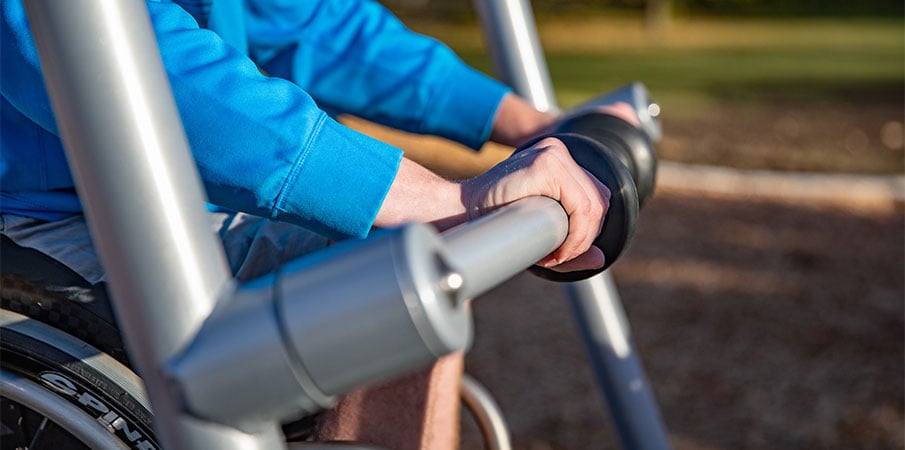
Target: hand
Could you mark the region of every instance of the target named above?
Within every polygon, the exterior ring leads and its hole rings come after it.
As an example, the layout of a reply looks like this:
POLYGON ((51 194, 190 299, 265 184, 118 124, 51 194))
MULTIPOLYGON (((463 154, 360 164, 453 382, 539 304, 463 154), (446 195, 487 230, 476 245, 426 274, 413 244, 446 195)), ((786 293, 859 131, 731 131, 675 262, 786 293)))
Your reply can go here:
POLYGON ((616 116, 639 128, 640 121, 634 110, 627 102, 617 102, 609 105, 578 109, 563 115, 559 115, 549 112, 543 112, 536 109, 528 102, 514 94, 510 93, 505 96, 501 102, 494 120, 490 137, 492 141, 505 145, 516 147, 538 136, 551 133, 564 121, 575 116, 591 112, 599 112, 616 116))
POLYGON ((564 144, 556 138, 547 138, 505 160, 482 175, 462 183, 462 196, 467 218, 473 219, 514 201, 531 196, 547 196, 560 202, 569 218, 569 232, 562 245, 539 262, 541 266, 564 272, 580 270, 590 270, 602 267, 605 261, 602 251, 591 244, 601 231, 604 216, 609 205, 610 192, 602 183, 582 168, 573 160, 564 144))

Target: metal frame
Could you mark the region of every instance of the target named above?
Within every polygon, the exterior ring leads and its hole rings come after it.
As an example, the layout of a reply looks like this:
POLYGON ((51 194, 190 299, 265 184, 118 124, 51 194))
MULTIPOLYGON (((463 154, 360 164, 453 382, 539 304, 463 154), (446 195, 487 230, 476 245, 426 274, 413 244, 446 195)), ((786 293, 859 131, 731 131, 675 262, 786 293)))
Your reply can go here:
POLYGON ((90 0, 77 1, 27 0, 25 5, 40 57, 48 91, 90 229, 107 274, 112 298, 130 355, 144 381, 155 413, 155 425, 162 446, 173 449, 206 448, 234 449, 275 448, 284 445, 277 425, 271 424, 249 433, 187 415, 162 375, 161 367, 188 344, 221 297, 231 294, 232 284, 222 247, 209 230, 201 185, 179 118, 164 71, 146 7, 143 2, 90 0))
MULTIPOLYGON (((616 285, 608 271, 588 279, 568 284, 566 290, 599 384, 603 391, 624 449, 669 449, 668 438, 657 407, 631 340, 627 323, 616 285)), ((473 0, 481 18, 485 39, 498 77, 539 109, 554 111, 558 110, 544 54, 542 50, 529 0, 473 0)), ((659 129, 645 104, 642 110, 634 99, 626 99, 638 112, 644 126, 650 128, 654 138, 659 138, 659 129)))
MULTIPOLYGON (((203 207, 204 197, 156 45, 144 2, 26 0, 27 11, 42 63, 45 80, 90 229, 104 265, 126 344, 149 393, 160 443, 171 449, 210 448, 228 449, 285 448, 278 422, 297 407, 316 409, 330 404, 332 398, 364 383, 385 379, 426 364, 445 354, 466 348, 471 338, 471 316, 465 300, 478 295, 518 273, 560 245, 566 234, 567 218, 559 204, 547 198, 526 199, 440 237, 425 225, 413 225, 365 242, 352 242, 292 263, 284 271, 237 288, 229 275, 222 249, 209 229, 203 207), (384 314, 385 327, 335 329, 336 317, 371 326, 374 311, 384 314), (381 277, 342 283, 361 265, 382 268, 381 277), (304 299, 330 297, 352 300, 332 309, 304 299), (243 397, 235 387, 260 386, 259 379, 269 380, 253 397, 243 397), (403 355, 391 363, 367 354, 403 355), (363 351, 360 339, 370 337, 363 351)), ((520 59, 500 63, 514 80, 525 79, 520 92, 546 110, 555 106, 527 1, 483 2, 484 22, 501 31, 497 55, 520 55, 520 59)), ((608 275, 572 287, 575 297, 597 305, 609 296, 609 312, 618 306, 618 297, 608 275)), ((654 416, 648 410, 628 416, 629 420, 654 416)), ((614 389, 638 391, 636 384, 622 386, 617 382, 614 389)), ((589 316, 588 307, 579 305, 580 317, 589 316)), ((591 333, 602 330, 593 321, 588 324, 591 333)), ((614 409, 614 414, 632 413, 614 409)))

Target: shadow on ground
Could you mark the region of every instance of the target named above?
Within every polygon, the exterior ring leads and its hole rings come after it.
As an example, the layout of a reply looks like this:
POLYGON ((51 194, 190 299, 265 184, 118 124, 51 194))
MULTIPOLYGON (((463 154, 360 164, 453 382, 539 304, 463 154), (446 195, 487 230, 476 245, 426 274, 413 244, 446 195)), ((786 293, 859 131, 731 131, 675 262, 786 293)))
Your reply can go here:
MULTIPOLYGON (((614 270, 633 333, 676 449, 903 449, 903 324, 905 221, 901 204, 886 210, 828 209, 741 199, 698 198, 676 193, 659 193, 646 208, 631 248, 614 270)), ((523 274, 475 302, 476 338, 466 367, 494 393, 506 413, 517 449, 590 449, 619 448, 589 370, 560 286, 523 274)), ((463 449, 482 448, 473 426, 465 421, 463 449)))

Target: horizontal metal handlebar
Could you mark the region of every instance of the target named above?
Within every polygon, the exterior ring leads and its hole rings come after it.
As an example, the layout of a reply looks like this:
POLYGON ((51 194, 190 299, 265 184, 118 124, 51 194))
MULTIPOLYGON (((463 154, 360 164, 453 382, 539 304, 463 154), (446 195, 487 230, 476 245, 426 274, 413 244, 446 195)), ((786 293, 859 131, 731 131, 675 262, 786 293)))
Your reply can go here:
POLYGON ((538 196, 523 199, 502 207, 487 215, 447 231, 442 237, 450 264, 462 276, 463 282, 457 293, 459 299, 473 298, 493 288, 529 267, 559 247, 568 235, 568 217, 561 205, 551 198, 538 196))

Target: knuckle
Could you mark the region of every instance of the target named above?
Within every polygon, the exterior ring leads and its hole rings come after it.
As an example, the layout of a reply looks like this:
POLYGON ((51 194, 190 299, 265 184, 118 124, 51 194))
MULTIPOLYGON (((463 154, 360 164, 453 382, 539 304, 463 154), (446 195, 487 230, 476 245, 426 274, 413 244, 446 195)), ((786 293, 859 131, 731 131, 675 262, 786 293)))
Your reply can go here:
POLYGON ((605 213, 606 209, 603 201, 599 202, 592 202, 591 209, 591 215, 594 219, 599 221, 605 213))
POLYGON ((540 148, 538 151, 536 161, 546 164, 555 159, 553 153, 549 149, 545 148, 540 148))
POLYGON ((574 212, 579 215, 589 216, 593 216, 595 204, 586 196, 580 196, 574 199, 574 203, 575 207, 574 212))
POLYGON ((546 137, 537 142, 536 147, 540 147, 545 148, 552 150, 559 149, 564 149, 565 147, 563 142, 557 138, 553 137, 546 137))
POLYGON ((548 137, 539 141, 539 142, 535 145, 545 153, 558 158, 562 158, 569 155, 568 148, 562 141, 554 137, 548 137))

